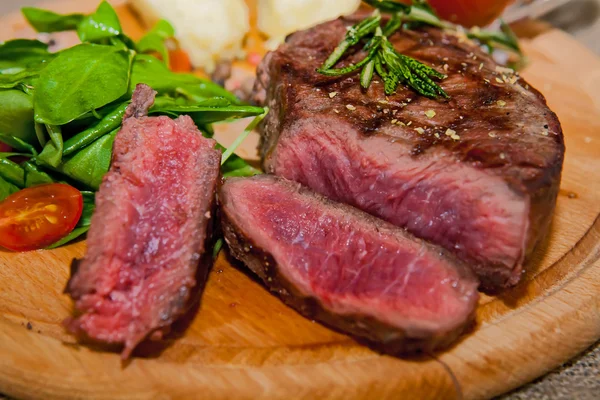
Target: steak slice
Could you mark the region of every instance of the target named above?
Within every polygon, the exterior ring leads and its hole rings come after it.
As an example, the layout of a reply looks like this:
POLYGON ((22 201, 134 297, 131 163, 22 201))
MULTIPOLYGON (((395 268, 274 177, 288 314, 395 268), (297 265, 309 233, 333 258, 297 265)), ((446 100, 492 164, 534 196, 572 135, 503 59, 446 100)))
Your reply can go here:
POLYGON ((202 287, 210 267, 210 254, 204 258, 212 233, 215 190, 219 179, 221 153, 215 149, 215 141, 204 138, 188 116, 181 116, 175 120, 165 117, 145 117, 156 93, 146 85, 138 85, 122 127, 115 140, 112 164, 96 196, 96 208, 88 235, 86 254, 71 278, 67 290, 76 302, 77 317, 67 322, 68 329, 75 333, 83 333, 95 340, 111 343, 124 343, 123 358, 127 358, 136 345, 151 333, 157 338, 187 309, 193 289, 202 287))
MULTIPOLYGON (((260 65, 254 91, 254 101, 269 106, 271 110, 262 126, 261 154, 266 171, 301 183, 335 200, 350 204, 407 229, 415 235, 450 249, 473 268, 480 278, 483 288, 492 291, 515 285, 522 275, 522 264, 547 231, 558 193, 565 149, 561 127, 556 116, 547 106, 544 97, 517 75, 497 65, 472 42, 432 27, 398 32, 390 38, 397 51, 424 62, 449 76, 440 83, 451 99, 428 99, 401 85, 396 94, 386 97, 381 79, 376 75, 368 91, 361 90, 358 74, 338 78, 324 76, 315 72, 357 19, 349 16, 291 35, 279 49, 268 54, 260 65)), ((359 49, 339 66, 345 66, 364 57, 364 52, 359 49)))
POLYGON ((333 202, 296 183, 270 175, 262 175, 251 178, 233 178, 226 181, 219 191, 220 210, 224 234, 233 256, 245 263, 274 292, 287 304, 305 316, 347 333, 390 353, 399 353, 442 348, 453 342, 473 318, 478 299, 477 281, 469 270, 442 249, 415 238, 404 230, 347 205, 333 202))

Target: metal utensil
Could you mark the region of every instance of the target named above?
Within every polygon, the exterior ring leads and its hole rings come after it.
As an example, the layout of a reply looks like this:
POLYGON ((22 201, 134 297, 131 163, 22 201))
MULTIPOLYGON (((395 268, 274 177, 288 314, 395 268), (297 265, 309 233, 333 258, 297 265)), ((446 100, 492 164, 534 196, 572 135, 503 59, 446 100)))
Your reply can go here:
POLYGON ((527 1, 518 1, 507 9, 504 15, 504 19, 509 23, 515 22, 527 18, 538 18, 563 5, 569 2, 571 0, 531 0, 527 1))

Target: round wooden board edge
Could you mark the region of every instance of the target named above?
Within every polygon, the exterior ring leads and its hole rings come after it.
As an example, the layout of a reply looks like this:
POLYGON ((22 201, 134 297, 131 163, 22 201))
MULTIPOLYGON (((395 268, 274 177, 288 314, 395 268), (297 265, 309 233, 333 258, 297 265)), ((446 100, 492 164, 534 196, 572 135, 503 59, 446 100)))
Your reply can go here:
MULTIPOLYGON (((384 356, 359 361, 339 362, 332 367, 328 363, 308 365, 257 367, 227 367, 179 364, 147 359, 136 359, 122 370, 118 354, 98 353, 86 348, 66 345, 55 339, 39 335, 0 318, 0 392, 21 399, 148 399, 165 398, 176 399, 193 398, 195 394, 203 393, 203 398, 220 399, 289 399, 290 393, 297 393, 296 399, 338 399, 363 398, 396 399, 419 393, 419 399, 461 398, 470 399, 486 399, 518 387, 549 371, 584 350, 600 337, 600 246, 595 246, 586 256, 577 274, 556 287, 553 293, 509 318, 483 328, 452 350, 439 356, 439 362, 449 369, 434 368, 430 363, 413 363, 414 374, 389 376, 393 361, 384 356), (365 374, 364 378, 356 379, 356 372, 366 368, 381 371, 381 375, 365 374), (104 370, 86 370, 86 362, 93 359, 104 370), (555 336, 546 334, 557 329, 562 330, 563 341, 557 344, 555 336), (452 388, 452 377, 448 371, 453 370, 460 388, 452 388), (65 370, 61 365, 81 365, 79 370, 65 370), (491 339, 494 347, 502 346, 507 352, 485 351, 492 348, 491 339), (340 381, 348 384, 334 388, 331 383, 340 381), (345 375, 354 377, 352 382, 347 381, 345 375), (520 350, 513 351, 517 343, 520 350)), ((590 234, 595 236, 596 244, 600 238, 600 219, 597 219, 590 234)))
MULTIPOLYGON (((552 294, 499 322, 477 332, 451 351, 440 356, 440 360, 453 369, 459 364, 477 368, 482 356, 487 364, 500 366, 493 378, 497 381, 478 387, 467 385, 457 376, 465 398, 488 398, 524 384, 549 371, 582 351, 597 340, 600 335, 600 248, 589 249, 578 273, 556 287, 552 294), (486 342, 476 334, 484 331, 497 333, 497 341, 506 345, 507 354, 485 355, 486 342), (558 324, 566 341, 557 343, 544 334, 551 325, 556 329, 558 324), (516 339, 528 352, 511 355, 510 349, 516 339), (541 326, 528 324, 532 319, 542 317, 547 324, 541 326), (471 351, 466 354, 460 354, 470 343, 484 351, 471 351), (574 302, 573 293, 579 294, 574 302)), ((228 372, 231 376, 229 382, 234 382, 242 376, 241 369, 204 366, 171 365, 162 362, 165 377, 172 375, 173 381, 149 382, 147 387, 131 387, 128 375, 145 376, 147 364, 156 360, 135 360, 125 369, 119 371, 118 357, 113 354, 96 353, 85 348, 74 349, 56 340, 30 332, 0 317, 0 350, 10 352, 0 358, 0 392, 20 398, 62 399, 67 398, 184 398, 204 392, 214 398, 262 398, 265 394, 264 390, 247 391, 243 385, 228 387, 226 392, 213 392, 212 379, 211 372, 228 372), (107 371, 89 371, 88 376, 98 384, 92 391, 73 388, 69 379, 73 371, 50 370, 50 374, 27 367, 28 362, 51 366, 56 365, 55 353, 84 361, 88 357, 96 357, 117 370, 107 375, 107 371), (187 369, 193 370, 198 379, 181 386, 170 387, 169 383, 178 384, 177 376, 185 376, 187 369), (106 377, 114 377, 115 372, 123 377, 109 382, 106 377), (43 384, 43 391, 31 391, 43 384), (167 390, 172 390, 173 396, 167 395, 167 390), (104 386, 106 391, 98 390, 104 386)), ((390 398, 411 394, 412 383, 405 375, 394 380, 387 376, 380 380, 352 382, 338 397, 330 386, 315 376, 314 387, 300 386, 293 378, 280 378, 279 385, 286 388, 285 392, 277 389, 270 398, 289 398, 289 393, 296 389, 300 398, 313 398, 315 392, 323 394, 322 398, 347 398, 352 395, 367 397, 390 398)), ((252 374, 264 380, 270 372, 272 381, 282 375, 277 368, 252 367, 252 374)), ((597 219, 585 238, 594 235, 596 244, 600 242, 600 219, 597 219)), ((439 380, 430 369, 418 379, 421 383, 439 380)), ((318 368, 297 366, 285 368, 296 368, 309 375, 323 372, 318 368)), ((430 387, 428 391, 419 391, 423 398, 438 398, 439 391, 430 387)), ((555 30, 542 35, 561 35, 575 46, 581 46, 567 35, 555 30)), ((336 367, 340 369, 353 363, 339 363, 336 367)), ((485 376, 487 371, 479 371, 475 372, 485 376)), ((571 252, 580 251, 577 245, 571 252)), ((153 376, 160 380, 161 376, 153 376)))

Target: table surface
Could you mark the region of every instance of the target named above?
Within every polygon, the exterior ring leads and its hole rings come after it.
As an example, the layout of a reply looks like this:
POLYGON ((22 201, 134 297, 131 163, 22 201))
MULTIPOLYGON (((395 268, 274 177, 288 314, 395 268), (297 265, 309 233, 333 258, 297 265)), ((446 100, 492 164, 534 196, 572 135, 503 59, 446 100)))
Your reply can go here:
MULTIPOLYGON (((595 400, 600 398, 600 341, 580 356, 545 376, 511 393, 502 396, 498 400, 568 400, 572 399, 585 400, 595 400)), ((600 56, 600 4, 600 0, 572 0, 571 2, 546 16, 545 20, 570 33, 600 56)), ((35 5, 44 1, 42 0, 0 0, 0 15, 13 11, 21 7, 35 5)), ((6 400, 4 396, 0 393, 0 400, 6 400)))

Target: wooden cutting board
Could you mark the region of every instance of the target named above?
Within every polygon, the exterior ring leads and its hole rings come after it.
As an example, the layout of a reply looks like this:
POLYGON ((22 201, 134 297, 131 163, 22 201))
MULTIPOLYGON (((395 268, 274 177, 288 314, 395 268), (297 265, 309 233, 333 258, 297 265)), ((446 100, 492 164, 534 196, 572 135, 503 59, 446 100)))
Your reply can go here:
MULTIPOLYGON (((156 344, 144 346, 140 356, 123 367, 117 353, 76 344, 60 324, 72 312, 72 302, 62 291, 68 277, 70 259, 84 255, 84 241, 55 250, 20 253, 0 252, 0 392, 19 398, 62 399, 180 399, 184 398, 245 399, 423 399, 486 398, 506 392, 536 378, 564 362, 600 338, 600 78, 600 61, 568 35, 556 30, 543 30, 538 36, 522 41, 531 63, 523 75, 547 96, 551 108, 556 111, 563 125, 568 149, 559 199, 549 238, 527 267, 528 275, 521 285, 497 298, 483 296, 477 316, 478 326, 450 351, 405 360, 376 354, 347 337, 301 317, 281 303, 241 269, 230 266, 223 252, 211 273, 199 309, 177 325, 177 335, 156 344)), ((0 39, 30 34, 18 14, 0 19, 0 39)), ((72 0, 50 3, 50 7, 60 12, 91 11, 95 6, 96 0, 72 0)), ((133 16, 120 8, 132 36, 142 33, 133 16)), ((255 141, 248 142, 244 150, 248 156, 254 156, 255 141)))

